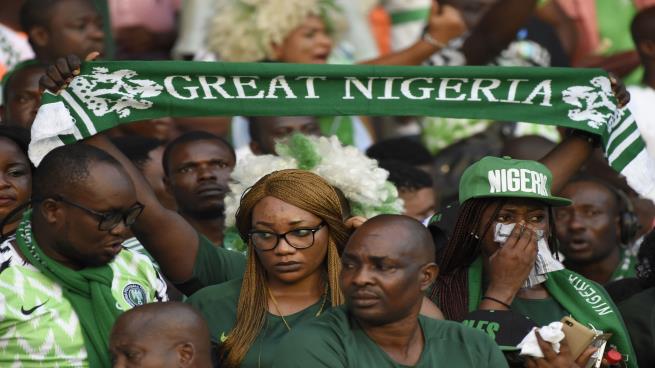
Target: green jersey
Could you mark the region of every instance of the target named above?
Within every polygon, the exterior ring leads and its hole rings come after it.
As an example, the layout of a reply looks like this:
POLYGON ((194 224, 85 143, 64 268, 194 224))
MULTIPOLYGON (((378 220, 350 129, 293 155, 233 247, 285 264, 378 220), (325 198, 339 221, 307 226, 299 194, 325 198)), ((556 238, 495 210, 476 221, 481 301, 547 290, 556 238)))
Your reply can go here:
MULTIPOLYGON (((79 320, 71 304, 63 295, 61 286, 46 276, 30 264, 17 252, 12 238, 0 245, 0 367, 88 367, 87 354, 79 320)), ((122 250, 110 264, 114 276, 111 289, 118 309, 127 310, 135 306, 151 302, 167 300, 166 291, 166 284, 154 268, 152 262, 146 257, 128 250, 122 250)))
MULTIPOLYGON (((291 332, 282 342, 278 349, 272 367, 286 368, 299 367, 324 367, 328 368, 355 367, 359 368, 376 367, 404 367, 390 358, 359 326, 344 306, 333 309, 320 318, 305 323, 291 332)), ((419 322, 423 333, 425 344, 419 360, 414 367, 461 367, 508 367, 505 359, 493 340, 481 331, 470 328, 456 322, 436 320, 419 315, 419 322)))
MULTIPOLYGON (((204 317, 208 324, 213 342, 220 346, 229 336, 236 322, 236 313, 242 279, 235 279, 220 285, 216 285, 205 288, 192 295, 187 301, 198 309, 204 317)), ((303 310, 293 314, 284 316, 284 320, 279 316, 268 313, 265 324, 262 330, 242 362, 241 367, 271 367, 274 356, 278 353, 278 346, 283 337, 287 335, 289 331, 287 323, 292 330, 305 321, 314 319, 331 306, 330 301, 323 298, 318 302, 303 310)))

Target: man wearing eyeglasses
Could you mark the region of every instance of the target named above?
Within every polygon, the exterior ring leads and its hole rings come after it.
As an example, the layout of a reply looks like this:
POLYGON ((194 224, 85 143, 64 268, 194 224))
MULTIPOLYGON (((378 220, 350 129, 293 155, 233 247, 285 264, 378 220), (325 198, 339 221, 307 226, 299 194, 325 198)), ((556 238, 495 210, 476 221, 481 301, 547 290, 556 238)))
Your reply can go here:
POLYGON ((0 333, 3 349, 0 359, 0 366, 9 366, 18 362, 23 365, 109 367, 108 342, 109 330, 120 313, 135 306, 166 299, 166 285, 148 257, 123 249, 121 244, 145 208, 137 200, 134 184, 118 161, 100 149, 82 143, 57 148, 48 154, 34 174, 32 208, 25 211, 15 237, 4 242, 0 250, 1 267, 0 272, 0 333))

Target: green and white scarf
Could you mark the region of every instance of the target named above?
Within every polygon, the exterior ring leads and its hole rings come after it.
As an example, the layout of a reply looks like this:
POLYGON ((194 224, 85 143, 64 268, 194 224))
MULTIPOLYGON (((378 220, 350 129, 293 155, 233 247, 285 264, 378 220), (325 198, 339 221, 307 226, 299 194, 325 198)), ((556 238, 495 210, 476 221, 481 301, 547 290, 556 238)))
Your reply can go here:
POLYGON ((219 63, 164 61, 134 61, 112 62, 85 62, 80 73, 60 95, 46 93, 32 129, 31 158, 37 165, 47 152, 60 145, 74 142, 122 124, 159 117, 229 115, 259 116, 294 115, 335 116, 359 115, 380 116, 434 116, 528 122, 569 127, 600 135, 610 165, 626 176, 631 186, 642 195, 655 200, 655 165, 647 154, 633 117, 627 109, 618 109, 606 72, 597 69, 537 68, 513 67, 424 67, 278 64, 274 63, 219 63))
MULTIPOLYGON (((548 278, 544 285, 552 297, 566 310, 570 313, 573 318, 584 325, 613 334, 609 342, 617 347, 623 356, 627 358, 628 368, 637 368, 636 356, 631 343, 630 338, 619 311, 603 287, 567 269, 548 273, 548 278)), ((479 256, 471 265, 468 270, 468 311, 473 311, 478 309, 483 293, 483 263, 479 256)))
POLYGON ((111 367, 109 355, 109 335, 116 318, 123 312, 116 308, 116 302, 111 291, 113 272, 109 265, 93 268, 87 268, 76 271, 66 267, 47 256, 36 243, 31 226, 31 209, 24 213, 23 218, 16 232, 16 242, 21 252, 34 267, 61 286, 65 297, 73 307, 80 322, 86 350, 90 367, 111 367))

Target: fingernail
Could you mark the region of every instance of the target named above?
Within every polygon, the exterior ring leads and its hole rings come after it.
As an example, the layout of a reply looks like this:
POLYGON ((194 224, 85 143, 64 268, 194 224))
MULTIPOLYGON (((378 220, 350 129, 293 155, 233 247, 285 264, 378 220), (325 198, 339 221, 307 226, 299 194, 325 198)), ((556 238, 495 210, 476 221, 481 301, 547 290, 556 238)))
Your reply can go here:
POLYGON ((80 74, 80 70, 78 69, 76 69, 72 71, 73 75, 78 75, 80 74))

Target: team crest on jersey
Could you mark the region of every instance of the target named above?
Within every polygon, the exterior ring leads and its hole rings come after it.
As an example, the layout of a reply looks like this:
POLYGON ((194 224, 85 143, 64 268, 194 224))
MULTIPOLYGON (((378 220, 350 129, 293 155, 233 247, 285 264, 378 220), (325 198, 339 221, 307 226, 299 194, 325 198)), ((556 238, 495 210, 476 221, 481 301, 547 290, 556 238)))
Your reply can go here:
POLYGON ((133 307, 146 304, 147 301, 145 289, 141 285, 132 283, 126 286, 123 290, 123 294, 124 298, 129 305, 133 307))

